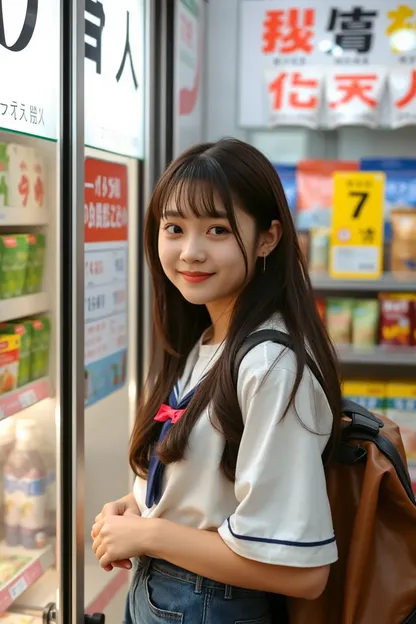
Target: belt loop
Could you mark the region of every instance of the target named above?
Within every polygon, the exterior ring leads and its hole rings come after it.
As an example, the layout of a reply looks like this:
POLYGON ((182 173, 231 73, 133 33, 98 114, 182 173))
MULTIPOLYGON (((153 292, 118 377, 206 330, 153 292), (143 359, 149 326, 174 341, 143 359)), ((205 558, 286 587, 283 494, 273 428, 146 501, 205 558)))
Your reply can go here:
POLYGON ((229 600, 232 599, 232 586, 230 585, 226 585, 225 587, 225 591, 224 598, 229 600))
POLYGON ((197 574, 196 580, 194 593, 197 594, 201 594, 202 592, 203 577, 198 575, 197 574))
POLYGON ((143 558, 145 560, 143 561, 144 567, 144 577, 147 578, 152 561, 152 558, 147 556, 143 558))

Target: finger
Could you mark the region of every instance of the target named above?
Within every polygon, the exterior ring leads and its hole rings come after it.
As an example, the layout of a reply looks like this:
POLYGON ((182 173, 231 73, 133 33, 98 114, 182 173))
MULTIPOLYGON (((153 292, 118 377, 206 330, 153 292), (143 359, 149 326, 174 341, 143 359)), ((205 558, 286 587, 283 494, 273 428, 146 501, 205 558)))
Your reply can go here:
POLYGON ((128 559, 124 559, 126 560, 123 560, 112 562, 113 567, 129 570, 132 568, 132 564, 130 560, 128 559))
POLYGON ((98 535, 100 532, 105 522, 105 519, 102 519, 101 521, 94 523, 93 527, 92 525, 92 530, 95 535, 98 535))
POLYGON ((96 517, 95 520, 96 523, 101 521, 103 517, 103 515, 101 511, 96 517))
POLYGON ((108 572, 112 570, 113 570, 113 566, 112 564, 108 564, 108 565, 104 567, 104 570, 108 572))
MULTIPOLYGON (((97 548, 95 552, 97 559, 100 560, 107 552, 107 551, 106 547, 102 544, 100 544, 97 548)), ((111 563, 113 562, 109 559, 108 558, 107 564, 111 563)))
POLYGON ((102 543, 102 541, 100 537, 99 537, 94 540, 92 547, 93 552, 96 553, 97 551, 97 550, 102 543))
POLYGON ((99 565, 105 570, 106 570, 111 563, 109 559, 109 557, 107 553, 105 553, 100 559, 99 565))

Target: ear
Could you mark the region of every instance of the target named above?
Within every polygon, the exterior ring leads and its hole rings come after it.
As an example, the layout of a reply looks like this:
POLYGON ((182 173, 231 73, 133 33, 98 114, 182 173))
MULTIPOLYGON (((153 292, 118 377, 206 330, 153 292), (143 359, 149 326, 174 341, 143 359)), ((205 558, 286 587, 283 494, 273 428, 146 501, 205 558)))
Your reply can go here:
POLYGON ((261 233, 259 241, 258 256, 261 257, 268 256, 275 248, 278 244, 281 238, 282 234, 282 227, 280 221, 276 220, 273 220, 270 227, 268 231, 261 233))

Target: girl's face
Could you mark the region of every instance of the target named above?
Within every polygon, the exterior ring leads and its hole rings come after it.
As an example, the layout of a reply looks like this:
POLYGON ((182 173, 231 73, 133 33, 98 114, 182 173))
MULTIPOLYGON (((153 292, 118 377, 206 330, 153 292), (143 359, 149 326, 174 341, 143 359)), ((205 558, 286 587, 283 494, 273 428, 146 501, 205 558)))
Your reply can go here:
POLYGON ((232 304, 254 272, 257 258, 264 248, 264 236, 257 237, 254 219, 239 208, 235 207, 235 216, 240 236, 247 255, 248 269, 247 273, 243 254, 224 211, 219 211, 219 217, 197 217, 189 210, 185 210, 181 218, 173 201, 167 207, 166 213, 160 222, 158 247, 161 264, 167 277, 190 303, 210 307, 221 305, 222 308, 232 304))

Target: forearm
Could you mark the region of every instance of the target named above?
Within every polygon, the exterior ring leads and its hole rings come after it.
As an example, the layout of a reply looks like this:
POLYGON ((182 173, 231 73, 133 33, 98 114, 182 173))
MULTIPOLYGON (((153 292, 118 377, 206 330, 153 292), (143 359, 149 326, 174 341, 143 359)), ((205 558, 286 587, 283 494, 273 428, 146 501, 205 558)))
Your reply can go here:
POLYGON ((184 526, 165 520, 153 520, 153 528, 149 555, 167 560, 173 564, 186 569, 198 575, 203 576, 222 583, 250 589, 278 593, 289 596, 314 599, 322 592, 327 580, 329 565, 321 568, 299 568, 268 564, 244 558, 232 551, 225 543, 217 532, 205 531, 184 526))

